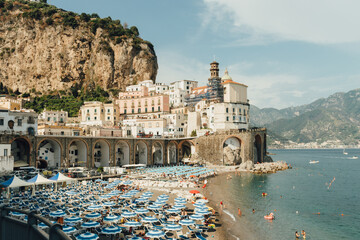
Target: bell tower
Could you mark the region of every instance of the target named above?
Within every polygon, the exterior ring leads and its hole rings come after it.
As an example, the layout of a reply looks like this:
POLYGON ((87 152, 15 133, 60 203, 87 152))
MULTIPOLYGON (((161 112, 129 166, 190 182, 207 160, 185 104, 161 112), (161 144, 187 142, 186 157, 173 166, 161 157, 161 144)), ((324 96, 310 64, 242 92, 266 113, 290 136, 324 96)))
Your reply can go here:
POLYGON ((210 79, 219 78, 219 63, 215 61, 214 61, 210 63, 210 72, 211 74, 210 79))

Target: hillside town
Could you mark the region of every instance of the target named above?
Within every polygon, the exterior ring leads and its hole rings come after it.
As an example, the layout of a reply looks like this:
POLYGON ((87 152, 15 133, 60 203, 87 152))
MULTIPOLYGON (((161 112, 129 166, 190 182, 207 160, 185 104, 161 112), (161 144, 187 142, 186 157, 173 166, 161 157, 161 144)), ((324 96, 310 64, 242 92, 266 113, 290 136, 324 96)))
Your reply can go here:
MULTIPOLYGON (((247 86, 232 80, 227 70, 221 78, 219 74, 219 63, 213 61, 210 65, 210 76, 206 86, 198 86, 198 81, 188 80, 181 80, 173 82, 168 85, 161 83, 155 83, 151 80, 145 80, 133 85, 127 86, 125 91, 119 92, 118 96, 113 98, 111 103, 96 101, 84 102, 77 117, 70 117, 67 111, 45 109, 39 114, 30 109, 24 109, 23 106, 26 101, 32 101, 31 97, 23 98, 6 95, 0 95, 0 132, 4 134, 39 136, 76 136, 103 137, 136 138, 175 138, 207 136, 218 132, 230 130, 247 130, 249 126, 249 111, 250 105, 247 96, 247 86)), ((47 167, 60 167, 55 164, 54 145, 46 141, 38 149, 38 157, 48 162, 47 167)), ((14 151, 25 152, 20 143, 16 146, 9 144, 0 144, 0 157, 9 161, 14 157, 21 155, 14 151)), ((78 149, 75 145, 74 149, 70 148, 70 162, 77 161, 78 149)), ((21 165, 21 159, 16 159, 16 163, 21 165)), ((100 152, 98 158, 101 163, 100 152)))

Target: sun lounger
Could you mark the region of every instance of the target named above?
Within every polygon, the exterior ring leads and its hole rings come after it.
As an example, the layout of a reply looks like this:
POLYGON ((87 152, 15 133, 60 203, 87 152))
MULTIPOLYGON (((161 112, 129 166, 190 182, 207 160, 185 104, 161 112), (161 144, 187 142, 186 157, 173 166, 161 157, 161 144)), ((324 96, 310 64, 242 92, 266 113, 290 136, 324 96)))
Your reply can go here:
POLYGON ((183 240, 190 240, 190 238, 184 235, 179 235, 178 237, 183 240))
POLYGON ((200 232, 196 232, 195 235, 198 239, 202 240, 206 240, 207 239, 203 236, 202 235, 200 232))

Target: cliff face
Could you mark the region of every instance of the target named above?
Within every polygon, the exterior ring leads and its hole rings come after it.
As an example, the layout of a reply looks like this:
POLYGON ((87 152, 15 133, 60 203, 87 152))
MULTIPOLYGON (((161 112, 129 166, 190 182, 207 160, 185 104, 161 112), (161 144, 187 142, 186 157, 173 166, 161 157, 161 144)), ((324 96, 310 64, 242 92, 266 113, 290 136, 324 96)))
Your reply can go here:
POLYGON ((76 28, 56 23, 61 21, 61 16, 56 14, 52 16, 54 23, 49 24, 44 20, 39 20, 23 17, 20 9, 14 9, 0 16, 0 81, 14 90, 19 89, 20 92, 28 92, 33 88, 38 92, 46 93, 51 90, 67 90, 77 82, 81 86, 91 87, 98 85, 105 89, 124 89, 127 85, 148 79, 155 80, 158 68, 156 55, 150 43, 136 41, 134 38, 123 36, 116 41, 108 36, 106 30, 99 27, 93 32, 88 24, 81 22, 76 28))

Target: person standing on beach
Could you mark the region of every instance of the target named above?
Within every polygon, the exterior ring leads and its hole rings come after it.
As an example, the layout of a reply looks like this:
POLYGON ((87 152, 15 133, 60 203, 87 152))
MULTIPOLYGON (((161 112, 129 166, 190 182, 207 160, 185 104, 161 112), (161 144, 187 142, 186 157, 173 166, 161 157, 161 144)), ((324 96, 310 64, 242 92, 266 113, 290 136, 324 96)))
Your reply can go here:
POLYGON ((223 201, 220 201, 220 205, 221 211, 223 209, 224 205, 223 206, 223 201))
POLYGON ((255 209, 252 209, 252 213, 254 214, 255 213, 255 209))
POLYGON ((242 213, 239 207, 238 210, 238 216, 241 217, 242 215, 242 213))

